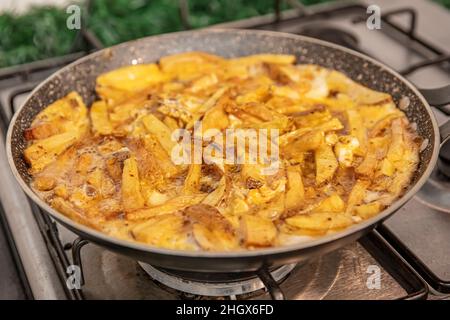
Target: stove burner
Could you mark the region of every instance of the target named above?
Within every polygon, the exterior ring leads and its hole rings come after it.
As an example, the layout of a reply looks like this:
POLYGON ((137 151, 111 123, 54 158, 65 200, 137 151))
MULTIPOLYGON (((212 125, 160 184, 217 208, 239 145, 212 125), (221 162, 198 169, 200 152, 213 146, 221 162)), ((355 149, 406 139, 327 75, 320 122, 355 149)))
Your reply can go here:
POLYGON ((350 48, 354 50, 358 50, 359 44, 358 38, 353 34, 349 32, 342 29, 331 26, 326 26, 314 24, 303 28, 297 33, 303 35, 327 41, 350 48))
MULTIPOLYGON (((450 213, 450 199, 449 195, 450 189, 450 179, 440 171, 440 166, 436 166, 429 178, 422 188, 417 192, 416 197, 417 199, 426 205, 434 209, 450 213)), ((438 161, 442 161, 440 158, 438 161)))
MULTIPOLYGON (((205 273, 183 272, 156 268, 146 263, 139 262, 140 266, 155 280, 170 288, 183 292, 196 295, 207 296, 229 296, 233 297, 254 292, 264 288, 265 287, 261 280, 254 273, 232 274, 221 273, 217 274, 205 273)), ((278 282, 283 281, 294 268, 296 264, 285 265, 276 269, 271 272, 272 277, 278 282)))

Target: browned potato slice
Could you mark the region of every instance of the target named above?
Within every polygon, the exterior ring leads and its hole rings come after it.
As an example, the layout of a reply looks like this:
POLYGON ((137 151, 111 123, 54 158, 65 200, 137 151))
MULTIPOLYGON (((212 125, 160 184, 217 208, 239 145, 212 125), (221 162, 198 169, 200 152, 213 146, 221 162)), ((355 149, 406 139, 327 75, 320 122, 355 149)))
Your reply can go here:
POLYGON ((165 203, 161 205, 150 208, 145 208, 130 212, 127 215, 127 219, 134 220, 145 219, 164 214, 172 213, 183 209, 188 206, 200 203, 206 196, 203 194, 198 194, 194 195, 184 195, 178 196, 169 200, 165 203))
POLYGON ((136 240, 155 246, 173 249, 190 250, 195 249, 194 245, 190 244, 187 233, 184 229, 184 221, 182 217, 178 215, 165 214, 160 216, 154 217, 143 223, 138 224, 130 230, 131 231, 136 240))
POLYGON ((48 191, 56 187, 56 180, 52 177, 44 175, 41 176, 37 176, 35 179, 34 178, 33 185, 37 190, 44 191, 48 191))
POLYGON ((98 78, 97 76, 96 87, 97 93, 105 100, 111 99, 116 101, 121 92, 124 96, 129 96, 132 94, 143 90, 151 86, 168 80, 168 76, 160 71, 158 65, 154 64, 142 64, 138 65, 133 65, 127 66, 102 74, 98 78), (111 91, 113 95, 108 95, 111 91))
POLYGON ((361 117, 363 121, 365 128, 372 129, 374 125, 381 121, 387 117, 397 117, 402 115, 402 112, 395 105, 393 101, 388 102, 381 105, 364 105, 358 106, 357 110, 361 117))
POLYGON ((184 209, 183 213, 188 222, 192 223, 193 227, 193 234, 195 239, 204 250, 228 250, 236 248, 238 245, 234 230, 231 225, 220 213, 215 207, 204 204, 198 204, 196 205, 192 205, 184 209))
POLYGON ((305 194, 303 182, 302 180, 301 169, 299 165, 295 166, 291 166, 287 167, 286 171, 288 183, 288 189, 285 196, 285 201, 286 209, 292 209, 298 207, 302 203, 305 194))
POLYGON ((197 93, 210 87, 216 85, 219 81, 217 76, 215 73, 211 73, 197 79, 193 82, 188 90, 194 93, 197 93))
POLYGON ((356 173, 365 176, 369 177, 374 175, 381 159, 386 155, 388 144, 389 139, 386 137, 376 137, 378 138, 373 138, 369 140, 368 145, 367 152, 365 157, 363 161, 356 169, 356 173))
POLYGON ((105 101, 97 101, 92 104, 90 111, 91 122, 94 133, 101 135, 110 135, 113 130, 109 117, 108 112, 107 105, 105 101))
POLYGON ((79 137, 79 133, 75 131, 71 131, 69 132, 63 133, 56 135, 51 136, 47 138, 35 141, 33 144, 25 149, 24 154, 26 160, 31 166, 31 172, 36 173, 41 171, 48 165, 56 159, 56 157, 62 153, 69 147, 76 142, 79 137))
POLYGON ((29 128, 24 131, 24 135, 26 140, 44 139, 53 135, 61 133, 64 131, 64 122, 55 119, 48 122, 43 123, 29 128))
POLYGON ((156 138, 152 135, 148 135, 144 137, 144 150, 141 151, 145 153, 142 158, 144 163, 141 165, 143 170, 145 174, 156 175, 162 174, 165 177, 172 177, 179 173, 182 169, 182 166, 177 166, 172 163, 171 158, 164 149, 156 138), (157 165, 160 169, 159 171, 155 171, 153 164, 157 165))
POLYGON ((56 134, 74 130, 85 131, 88 125, 87 109, 79 94, 75 92, 71 92, 66 96, 56 101, 45 108, 36 116, 31 125, 30 128, 25 131, 25 136, 27 140, 44 139, 56 134))
POLYGON ((343 74, 337 71, 331 71, 328 75, 327 80, 327 84, 329 89, 333 91, 340 92, 344 93, 351 97, 357 104, 373 105, 385 102, 391 100, 391 96, 388 94, 372 90, 357 83, 352 80, 343 74))
POLYGON ((202 164, 191 164, 189 167, 188 173, 185 180, 183 189, 184 193, 189 194, 198 192, 200 186, 201 168, 202 164))
POLYGON ((313 209, 313 212, 320 212, 335 213, 339 213, 344 212, 345 207, 345 203, 344 202, 340 196, 336 194, 334 194, 326 198, 320 202, 320 203, 317 207, 313 209))
POLYGON ((227 185, 226 184, 226 178, 224 175, 221 179, 217 188, 206 196, 202 202, 204 204, 210 205, 213 206, 220 204, 219 203, 222 199, 224 197, 227 185))
POLYGON ((363 219, 367 219, 372 217, 379 213, 383 208, 383 206, 378 202, 371 202, 373 203, 359 205, 354 207, 354 211, 357 215, 363 219))
POLYGON ((315 150, 316 177, 316 184, 320 185, 321 184, 332 179, 336 170, 338 167, 338 163, 335 157, 334 153, 332 149, 329 145, 324 143, 320 147, 315 150))
POLYGON ((277 230, 273 222, 269 219, 251 215, 247 214, 242 216, 241 219, 242 232, 243 232, 245 244, 248 246, 269 246, 273 244, 275 240, 277 234, 277 230))
POLYGON ((173 76, 182 81, 190 81, 200 76, 220 70, 219 66, 225 62, 224 58, 203 52, 186 52, 163 57, 159 61, 161 68, 164 72, 173 76))
POLYGON ((319 131, 312 131, 298 137, 299 138, 292 139, 288 145, 286 146, 285 151, 286 156, 296 158, 301 154, 306 151, 310 151, 315 150, 321 147, 324 142, 324 136, 323 132, 319 131))
POLYGON ((101 230, 104 222, 104 219, 100 217, 90 217, 88 218, 78 210, 74 208, 72 204, 64 199, 60 197, 55 197, 51 200, 50 204, 53 208, 57 210, 73 220, 98 230, 101 230))
POLYGON ((397 163, 401 163, 403 159, 403 155, 405 147, 404 136, 403 134, 404 130, 404 125, 402 119, 394 119, 391 124, 391 142, 388 149, 386 157, 390 161, 395 165, 397 163))
POLYGON ((323 231, 331 229, 339 229, 347 227, 353 223, 351 216, 345 214, 339 213, 334 213, 321 212, 317 213, 307 214, 301 215, 297 215, 286 219, 286 222, 290 225, 297 228, 303 229, 323 231))
POLYGON ((365 180, 357 180, 350 193, 347 202, 347 208, 346 212, 352 212, 354 206, 358 205, 363 202, 365 198, 367 189, 370 184, 370 182, 365 180))
POLYGON ((122 178, 122 203, 124 210, 129 211, 138 209, 143 207, 145 202, 142 196, 140 183, 139 174, 137 163, 135 157, 132 157, 125 160, 123 169, 122 178))
POLYGON ((291 55, 273 54, 256 54, 252 55, 233 59, 227 60, 232 64, 237 64, 248 65, 260 63, 283 64, 293 64, 296 60, 295 56, 291 55))
POLYGON ((399 118, 403 115, 395 113, 387 116, 383 118, 374 124, 369 133, 369 137, 376 137, 380 135, 383 135, 386 131, 390 129, 392 121, 395 119, 399 118))
POLYGON ((176 142, 171 139, 172 131, 160 120, 153 115, 150 114, 143 117, 142 120, 148 132, 152 134, 157 138, 161 145, 166 151, 169 156, 171 156, 172 150, 176 146, 176 142))
POLYGON ((363 123, 363 119, 357 110, 347 110, 347 114, 350 132, 350 135, 358 139, 359 147, 354 152, 360 155, 364 155, 366 153, 367 145, 367 131, 363 123))

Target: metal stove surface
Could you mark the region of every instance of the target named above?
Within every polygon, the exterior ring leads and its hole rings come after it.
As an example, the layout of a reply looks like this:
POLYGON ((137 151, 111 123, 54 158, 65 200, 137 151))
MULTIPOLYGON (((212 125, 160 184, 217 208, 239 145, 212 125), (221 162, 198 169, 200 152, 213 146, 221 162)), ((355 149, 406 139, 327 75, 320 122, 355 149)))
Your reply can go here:
MULTIPOLYGON (((65 267, 72 263, 68 244, 72 243, 77 236, 59 225, 54 225, 34 207, 30 206, 9 173, 3 151, 0 149, 0 178, 9 188, 0 188, 0 198, 14 237, 34 298, 77 298, 98 299, 200 299, 204 297, 186 294, 168 288, 152 280, 135 261, 91 244, 84 247, 81 254, 85 279, 82 294, 67 290, 65 283, 65 267), (49 235, 49 229, 54 229, 57 233, 49 235), (66 245, 65 253, 60 246, 66 245)), ((288 299, 399 299, 421 290, 410 283, 405 285, 403 277, 416 280, 413 274, 394 274, 393 265, 405 269, 403 258, 393 262, 391 247, 383 247, 390 255, 375 258, 374 252, 370 252, 358 242, 303 266, 299 266, 280 284, 288 299), (369 289, 368 284, 372 268, 378 268, 381 275, 381 288, 369 289)), ((445 281, 450 278, 450 214, 432 208, 416 197, 409 202, 379 230, 382 235, 406 247, 428 267, 421 275, 438 290, 445 291, 445 281), (435 276, 427 279, 424 275, 431 274, 435 276)), ((357 2, 364 5, 355 7, 353 11, 342 11, 340 15, 326 16, 314 21, 295 19, 276 24, 267 24, 262 28, 287 32, 301 33, 313 29, 316 24, 345 31, 339 36, 358 46, 359 50, 367 53, 401 71, 425 59, 435 57, 436 53, 416 46, 413 42, 407 47, 396 38, 395 30, 368 31, 364 23, 354 23, 355 19, 365 12, 365 2, 357 2)), ((419 10, 418 33, 437 44, 442 52, 450 53, 450 37, 446 36, 446 30, 450 30, 450 13, 428 2, 416 0, 412 1, 376 1, 384 11, 398 7, 414 7, 419 10), (442 22, 438 29, 432 29, 422 21, 438 21, 442 22)), ((11 94, 9 86, 0 79, 0 101, 4 118, 9 119, 12 113, 11 105, 16 108, 25 99, 33 85, 26 79, 13 80, 23 84, 23 89, 11 94)), ((450 83, 450 72, 440 66, 433 66, 408 75, 411 81, 422 87, 434 87, 450 83)), ((221 27, 254 27, 256 19, 223 25, 221 27)), ((232 297, 239 299, 249 298, 268 299, 269 295, 262 290, 251 295, 232 297)), ((436 110, 436 117, 441 124, 450 117, 436 110)), ((401 24, 409 22, 401 17, 394 17, 401 24)), ((432 291, 437 299, 448 297, 432 291)), ((327 6, 316 6, 314 10, 326 10, 327 6)), ((0 142, 4 143, 4 134, 0 131, 0 142)), ((36 76, 32 82, 40 80, 43 76, 36 76)), ((417 295, 423 297, 422 291, 417 295)))

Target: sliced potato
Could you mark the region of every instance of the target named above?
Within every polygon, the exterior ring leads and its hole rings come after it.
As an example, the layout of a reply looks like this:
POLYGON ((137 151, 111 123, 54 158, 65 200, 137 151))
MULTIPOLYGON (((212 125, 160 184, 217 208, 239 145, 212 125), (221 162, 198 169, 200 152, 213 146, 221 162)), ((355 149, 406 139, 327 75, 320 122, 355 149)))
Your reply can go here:
POLYGON ((75 131, 68 131, 70 132, 63 133, 56 135, 51 136, 45 139, 37 140, 30 146, 25 149, 24 154, 26 160, 31 166, 31 173, 37 173, 41 171, 48 165, 56 159, 56 157, 62 153, 79 139, 79 132, 75 131))
POLYGON ((192 223, 193 227, 193 234, 195 239, 204 250, 228 250, 236 248, 239 245, 233 228, 229 221, 218 211, 218 209, 212 206, 203 203, 186 207, 183 211, 183 213, 189 223, 192 223))
POLYGON ((102 99, 106 100, 110 99, 117 102, 121 95, 128 97, 151 86, 165 81, 169 78, 167 74, 162 73, 157 64, 140 64, 135 65, 125 66, 103 74, 98 77, 97 76, 96 87, 97 92, 102 99))
POLYGON ((316 184, 320 185, 321 184, 332 179, 336 170, 338 167, 338 163, 336 159, 333 151, 331 147, 326 144, 322 144, 319 148, 315 150, 316 177, 316 184))
POLYGON ((122 178, 122 203, 125 211, 130 211, 138 209, 143 207, 145 202, 143 197, 141 193, 141 189, 139 176, 139 172, 136 159, 132 157, 125 160, 123 169, 122 178))
POLYGON ((330 196, 321 201, 317 207, 312 210, 312 212, 318 212, 335 213, 344 212, 345 207, 345 203, 344 202, 340 196, 336 194, 334 194, 330 196))
POLYGON ((248 246, 269 246, 273 244, 275 240, 277 234, 277 230, 273 222, 269 219, 248 214, 241 217, 241 221, 242 231, 245 243, 248 246))
POLYGON ((377 202, 371 202, 373 203, 359 205, 354 207, 354 211, 357 215, 363 219, 367 219, 377 214, 381 211, 383 207, 382 207, 381 203, 377 202))
POLYGON ((286 209, 292 209, 298 207, 302 202, 304 198, 305 194, 303 182, 302 180, 301 169, 299 165, 295 166, 291 166, 287 167, 286 171, 288 184, 288 187, 285 198, 286 209))
POLYGON ((150 208, 145 208, 137 210, 127 213, 127 219, 132 220, 147 219, 155 216, 172 213, 183 209, 188 206, 200 203, 206 196, 203 194, 197 194, 195 195, 184 195, 178 196, 169 200, 161 205, 150 208))
POLYGON ((376 137, 378 138, 373 138, 368 141, 367 153, 363 161, 356 169, 356 173, 368 177, 373 176, 375 173, 379 163, 384 157, 386 153, 389 141, 388 137, 376 137))
POLYGON ((148 132, 152 134, 157 138, 161 145, 166 151, 169 156, 171 156, 173 150, 177 143, 171 139, 172 132, 164 123, 153 115, 150 114, 143 117, 142 120, 148 132))
POLYGON ((188 240, 188 235, 183 229, 183 218, 178 215, 165 214, 160 216, 154 217, 143 223, 137 225, 130 230, 136 240, 152 245, 165 248, 184 250, 193 250, 195 247, 188 240))
POLYGON ((184 193, 189 194, 195 193, 198 192, 200 185, 201 167, 203 166, 200 164, 191 164, 189 167, 188 173, 185 180, 183 189, 184 193))
POLYGON ((352 80, 343 74, 337 71, 331 71, 327 77, 327 84, 329 89, 333 91, 345 93, 350 97, 358 104, 369 105, 373 105, 382 103, 391 100, 391 95, 373 90, 372 90, 357 83, 352 80))
POLYGON ((335 213, 319 212, 317 213, 307 214, 301 215, 297 215, 286 219, 286 222, 290 225, 294 227, 302 229, 324 231, 332 229, 339 229, 344 228, 350 226, 353 222, 351 216, 345 214, 339 213, 335 213))
POLYGON ((107 135, 112 134, 113 128, 109 119, 108 111, 108 107, 105 101, 97 101, 92 104, 90 111, 91 122, 94 133, 101 135, 107 135))
POLYGON ((366 180, 357 180, 350 193, 347 202, 347 212, 352 212, 353 208, 361 203, 362 203, 366 196, 367 189, 370 184, 370 182, 366 180))

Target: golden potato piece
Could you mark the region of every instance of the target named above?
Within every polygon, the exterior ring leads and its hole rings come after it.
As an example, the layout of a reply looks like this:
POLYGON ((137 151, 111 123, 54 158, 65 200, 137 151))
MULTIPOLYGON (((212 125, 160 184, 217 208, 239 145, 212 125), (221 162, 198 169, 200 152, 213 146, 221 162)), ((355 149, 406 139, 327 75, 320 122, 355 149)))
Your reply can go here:
POLYGON ((273 244, 277 235, 277 230, 273 222, 269 219, 248 214, 241 217, 241 223, 242 231, 245 243, 248 246, 269 246, 273 244))
POLYGON ((38 176, 34 179, 33 184, 33 185, 37 190, 44 191, 48 191, 56 187, 56 181, 53 177, 42 175, 43 176, 38 176))
POLYGON ((213 72, 219 69, 218 66, 226 61, 221 57, 206 53, 193 51, 195 52, 185 52, 163 57, 160 59, 159 64, 163 72, 174 76, 178 79, 184 81, 192 80, 199 76, 213 72))
POLYGON ((31 166, 31 172, 36 173, 41 171, 48 165, 53 161, 62 153, 74 143, 76 142, 79 137, 79 133, 75 131, 71 131, 69 132, 63 133, 56 135, 51 136, 47 138, 41 140, 37 140, 30 146, 25 149, 24 154, 26 160, 31 166))
POLYGON ((149 133, 153 134, 158 140, 161 145, 166 151, 169 156, 171 156, 173 150, 177 143, 171 139, 172 132, 163 122, 154 116, 155 115, 150 114, 143 117, 142 121, 149 133))
POLYGON ((316 177, 316 184, 320 185, 321 184, 332 179, 336 170, 338 167, 338 163, 336 159, 333 151, 331 147, 327 144, 322 144, 319 148, 315 150, 316 177))
POLYGON ((371 202, 373 203, 359 205, 354 207, 354 211, 357 215, 363 219, 367 219, 372 217, 379 213, 383 208, 383 206, 378 202, 371 202))
POLYGON ((169 200, 161 205, 150 208, 145 208, 134 211, 127 213, 127 219, 132 220, 136 220, 145 219, 160 215, 172 213, 183 209, 188 206, 199 203, 205 198, 205 194, 198 194, 194 195, 184 195, 178 196, 169 200))
POLYGON ((292 64, 296 61, 296 57, 292 55, 274 54, 256 54, 252 55, 233 59, 228 60, 229 63, 236 64, 249 65, 259 63, 283 64, 292 64))
POLYGON ((345 93, 350 97, 358 104, 369 105, 373 105, 382 103, 391 100, 391 95, 373 90, 372 90, 357 83, 352 80, 346 76, 342 73, 333 70, 328 74, 327 79, 327 84, 329 89, 333 91, 345 93))
POLYGON ((378 138, 373 138, 368 141, 367 153, 362 163, 357 167, 355 171, 360 175, 368 177, 373 176, 375 173, 380 161, 383 159, 386 154, 387 149, 389 141, 388 137, 376 137, 378 138))
POLYGON ((324 135, 322 131, 312 131, 291 140, 285 149, 285 155, 290 158, 296 158, 306 151, 312 151, 317 149, 321 147, 324 142, 324 135))
POLYGON ((302 180, 301 169, 299 165, 295 166, 291 166, 287 167, 286 171, 288 183, 287 184, 288 188, 285 197, 285 203, 286 209, 292 209, 299 206, 302 202, 304 198, 305 194, 303 182, 302 180))
POLYGON ((133 156, 124 161, 124 164, 122 176, 122 203, 124 210, 129 211, 135 210, 143 207, 145 202, 142 196, 138 168, 136 160, 133 156))
POLYGON ((165 214, 160 216, 155 217, 143 223, 138 224, 130 230, 136 240, 152 245, 165 248, 187 250, 193 250, 195 247, 188 240, 188 236, 184 228, 183 218, 178 215, 165 214))
POLYGON ((107 135, 112 134, 113 128, 109 119, 107 105, 105 101, 97 101, 92 104, 90 111, 91 122, 94 133, 101 135, 107 135))
POLYGON ((358 141, 359 146, 355 150, 356 154, 363 155, 366 153, 367 143, 367 131, 363 123, 363 119, 357 110, 347 110, 347 115, 349 126, 351 136, 355 137, 358 141))
POLYGON ((239 245, 233 228, 228 220, 221 215, 217 208, 202 203, 186 207, 183 211, 183 214, 187 221, 192 224, 194 238, 201 247, 206 250, 228 250, 236 248, 239 245))
POLYGON ((73 91, 66 96, 56 101, 49 105, 38 114, 33 121, 29 129, 25 132, 27 140, 38 139, 43 139, 51 136, 57 134, 73 130, 85 130, 88 124, 87 109, 80 95, 73 91))
POLYGON ((333 229, 339 229, 344 228, 349 226, 354 223, 351 216, 345 214, 339 213, 334 213, 320 212, 316 213, 301 215, 297 215, 286 219, 286 222, 290 225, 294 227, 302 229, 323 231, 333 229))
POLYGON ((334 194, 326 198, 320 202, 320 203, 317 207, 313 209, 313 212, 320 212, 335 213, 344 212, 345 207, 345 203, 344 202, 340 196, 336 194, 334 194))
POLYGON ((135 93, 144 90, 152 85, 166 81, 169 77, 160 71, 158 65, 154 64, 139 64, 135 65, 125 66, 100 75, 97 79, 96 83, 97 87, 97 91, 102 98, 108 99, 108 95, 104 96, 101 93, 108 93, 103 90, 104 88, 120 92, 121 91, 127 93, 135 93))
POLYGON ((220 181, 219 184, 216 189, 207 195, 201 203, 213 206, 218 205, 222 199, 224 197, 227 185, 226 184, 226 178, 227 177, 223 176, 220 181))
POLYGON ((183 192, 187 194, 195 193, 198 192, 200 185, 201 170, 202 166, 201 164, 191 164, 189 167, 188 173, 184 182, 183 192))
POLYGON ((370 184, 370 182, 366 180, 357 180, 352 189, 349 195, 347 202, 347 212, 352 212, 354 206, 358 205, 363 202, 366 196, 366 192, 368 187, 370 184))

